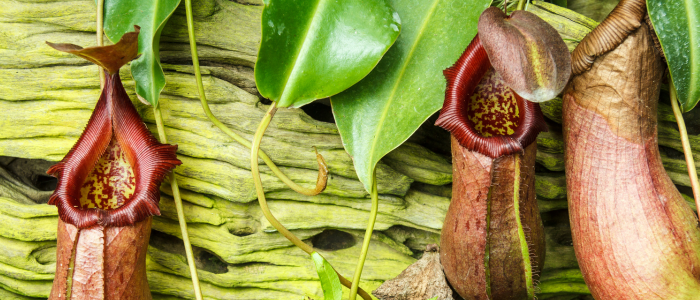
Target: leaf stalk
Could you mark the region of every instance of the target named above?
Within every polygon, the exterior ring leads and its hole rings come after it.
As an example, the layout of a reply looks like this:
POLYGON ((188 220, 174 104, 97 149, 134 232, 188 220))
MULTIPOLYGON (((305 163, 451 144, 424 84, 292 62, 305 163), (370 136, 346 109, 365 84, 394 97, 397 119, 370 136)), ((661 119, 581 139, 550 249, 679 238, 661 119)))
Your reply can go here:
MULTIPOLYGON (((210 109, 204 90, 198 57, 193 25, 193 18, 191 8, 191 0, 186 0, 187 14, 187 22, 192 59, 200 99, 202 107, 206 115, 213 124, 230 137, 237 142, 250 149, 252 148, 251 143, 247 140, 231 130, 214 116, 210 109)), ((322 192, 326 186, 328 169, 323 157, 317 153, 317 160, 319 167, 319 174, 318 179, 314 188, 306 188, 299 185, 294 182, 281 171, 265 152, 260 150, 258 155, 270 169, 276 177, 293 190, 301 194, 309 196, 313 196, 322 192)))
POLYGON ((675 117, 678 125, 686 162, 691 185, 696 205, 696 207, 700 208, 700 184, 698 181, 697 171, 695 165, 689 140, 684 120, 680 109, 676 89, 671 80, 670 82, 669 88, 670 94, 670 99, 675 117))
MULTIPOLYGON (((257 157, 261 158, 275 175, 284 183, 293 190, 301 194, 312 196, 316 195, 322 192, 326 188, 328 170, 325 162, 322 156, 316 151, 319 173, 315 189, 310 189, 302 187, 295 183, 285 175, 263 151, 259 149, 262 136, 276 110, 276 102, 271 107, 272 112, 268 111, 266 115, 267 123, 261 123, 259 126, 264 127, 255 146, 245 139, 231 130, 214 116, 209 107, 204 90, 193 25, 193 17, 191 0, 185 0, 186 4, 186 16, 189 40, 193 64, 198 91, 203 110, 212 123, 233 139, 246 147, 251 149, 252 153, 251 158, 251 170, 254 176, 254 181, 256 185, 256 190, 263 213, 270 223, 281 233, 294 244, 310 255, 314 252, 312 247, 310 247, 290 232, 271 214, 262 190, 262 184, 259 175, 259 171, 257 161, 257 157)), ((341 284, 347 287, 351 287, 351 282, 341 275, 334 269, 340 280, 341 284)), ((371 296, 365 291, 360 288, 360 294, 363 299, 367 300, 371 300, 371 296)))
MULTIPOLYGON (((183 207, 178 184, 174 172, 170 177, 170 182, 180 227, 186 255, 194 290, 196 300, 202 300, 202 295, 192 249, 187 229, 187 224, 184 215, 183 207)), ((165 134, 162 118, 162 114, 158 103, 153 107, 160 143, 167 144, 167 138, 165 134)))
MULTIPOLYGON (((290 241, 296 246, 311 256, 315 250, 296 236, 283 226, 272 214, 267 204, 259 171, 258 158, 258 154, 261 153, 260 146, 263 136, 273 117, 277 110, 277 103, 273 102, 270 106, 267 112, 263 118, 256 131, 251 149, 251 170, 261 210, 266 218, 274 228, 290 241)), ((345 278, 335 270, 342 284, 347 287, 351 288, 351 282, 345 278)), ((370 295, 360 288, 360 294, 363 299, 367 300, 371 300, 370 295)), ((357 291, 357 286, 354 290, 357 291)))
POLYGON ((519 0, 518 4, 516 8, 516 10, 524 10, 525 8, 525 6, 527 2, 527 0, 519 0))
POLYGON ((348 299, 352 300, 356 299, 357 291, 361 275, 368 251, 378 211, 378 196, 376 176, 376 168, 373 172, 371 185, 372 189, 370 193, 372 204, 367 228, 365 234, 359 261, 356 267, 356 270, 353 276, 353 280, 349 298, 348 299))

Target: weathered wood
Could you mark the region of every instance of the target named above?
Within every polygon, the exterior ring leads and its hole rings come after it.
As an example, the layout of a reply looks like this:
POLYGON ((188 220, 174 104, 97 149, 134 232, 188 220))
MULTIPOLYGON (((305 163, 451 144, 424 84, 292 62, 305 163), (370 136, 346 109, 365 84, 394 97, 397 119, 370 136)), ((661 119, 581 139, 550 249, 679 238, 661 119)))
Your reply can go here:
MULTIPOLYGON (((204 294, 211 299, 299 299, 301 295, 321 299, 321 290, 309 257, 272 230, 258 209, 249 170, 249 150, 228 138, 205 117, 198 100, 187 39, 183 6, 179 7, 163 32, 160 51, 167 80, 161 103, 168 139, 179 146, 178 153, 184 164, 175 171, 182 188, 184 207, 204 294)), ((65 155, 82 131, 100 93, 96 67, 46 47, 44 40, 94 45, 94 2, 90 0, 51 0, 28 2, 0 0, 0 103, 0 155, 57 161, 65 155)), ((296 194, 274 177, 266 166, 261 165, 262 177, 272 211, 299 236, 316 246, 329 244, 324 239, 338 234, 347 248, 321 250, 326 258, 345 276, 353 273, 371 201, 355 174, 351 159, 344 150, 335 125, 313 119, 301 109, 279 110, 261 146, 291 179, 311 187, 316 179, 315 145, 326 159, 331 173, 328 190, 315 198, 296 194)), ((427 126, 411 142, 390 153, 378 166, 380 211, 361 285, 370 291, 414 262, 427 244, 437 243, 451 194, 451 168, 448 158, 424 148, 427 142, 437 153, 449 153, 449 141, 439 144, 427 126)), ((252 72, 260 38, 260 1, 201 0, 195 4, 195 26, 206 92, 213 111, 228 127, 250 140, 267 107, 258 97, 252 72)), ((48 194, 0 172, 0 220, 0 299, 32 299, 48 297, 55 268, 57 214, 54 206, 34 205, 48 194)), ((588 293, 573 255, 566 214, 564 173, 559 171, 563 156, 561 130, 553 126, 538 138, 538 160, 543 167, 535 182, 547 238, 547 258, 539 286, 539 300, 554 295, 575 297, 588 293)), ((154 218, 152 239, 147 256, 148 279, 154 299, 194 299, 169 185, 162 185, 161 217, 154 218)), ((596 25, 585 19, 566 19, 538 6, 565 30, 569 48, 576 46, 575 39, 596 25), (575 21, 577 26, 562 26, 575 21)), ((155 132, 152 109, 134 99, 132 79, 126 68, 121 74, 126 88, 148 127, 155 132)), ((680 150, 680 141, 673 126, 662 123, 659 129, 660 145, 680 150)), ((682 160, 663 158, 675 183, 683 184, 682 160)), ((561 102, 552 101, 542 107, 552 121, 561 121, 561 102)), ((661 106, 659 120, 667 120, 670 113, 661 106)), ((692 141, 700 151, 700 137, 694 136, 692 141)))

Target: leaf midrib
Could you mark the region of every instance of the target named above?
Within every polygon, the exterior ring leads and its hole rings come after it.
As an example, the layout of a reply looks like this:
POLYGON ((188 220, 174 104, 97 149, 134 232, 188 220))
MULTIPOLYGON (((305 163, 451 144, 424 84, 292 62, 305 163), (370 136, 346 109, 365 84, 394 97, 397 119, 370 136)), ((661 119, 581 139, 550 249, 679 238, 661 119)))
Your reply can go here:
MULTIPOLYGON (((396 92, 401 81, 404 75, 408 65, 412 58, 415 50, 420 42, 430 19, 431 19, 440 0, 434 0, 431 7, 421 25, 416 39, 401 66, 400 72, 388 98, 387 104, 384 108, 379 119, 375 132, 379 133, 381 130, 388 114, 390 104, 393 103, 396 92)), ((375 150, 380 139, 379 134, 374 134, 370 150, 370 169, 368 174, 371 174, 376 163, 374 163, 375 157, 375 150)))
MULTIPOLYGON (((154 1, 157 3, 154 7, 153 13, 151 30, 154 30, 149 34, 150 42, 150 46, 149 51, 151 55, 155 56, 153 48, 154 48, 153 42, 155 37, 155 33, 158 31, 156 25, 160 1, 154 1)), ((152 81, 150 85, 151 87, 151 94, 153 102, 154 107, 158 106, 159 98, 156 93, 156 85, 153 76, 151 79, 152 81)), ((152 62, 150 67, 151 71, 150 74, 155 74, 156 71, 155 66, 158 63, 155 63, 155 57, 153 57, 152 62)))
MULTIPOLYGON (((687 99, 688 104, 696 100, 694 99, 690 99, 693 95, 697 93, 699 77, 700 75, 698 70, 700 63, 700 58, 698 54, 698 47, 694 47, 689 44, 691 61, 690 62, 690 77, 691 75, 690 84, 690 90, 688 95, 689 99, 687 99)), ((688 24, 690 36, 690 41, 698 41, 698 33, 693 30, 694 24, 696 28, 698 21, 696 16, 691 13, 695 11, 693 5, 694 1, 690 0, 685 0, 686 12, 688 19, 688 24)), ((688 106, 689 110, 693 107, 689 107, 688 106)))
POLYGON ((308 24, 304 32, 302 45, 298 49, 293 59, 293 62, 285 79, 283 89, 278 100, 280 103, 289 90, 289 81, 292 76, 295 72, 299 59, 302 50, 308 48, 308 37, 310 29, 317 21, 318 15, 317 13, 322 2, 326 3, 324 2, 327 0, 317 0, 314 9, 312 13, 313 16, 311 20, 308 24))

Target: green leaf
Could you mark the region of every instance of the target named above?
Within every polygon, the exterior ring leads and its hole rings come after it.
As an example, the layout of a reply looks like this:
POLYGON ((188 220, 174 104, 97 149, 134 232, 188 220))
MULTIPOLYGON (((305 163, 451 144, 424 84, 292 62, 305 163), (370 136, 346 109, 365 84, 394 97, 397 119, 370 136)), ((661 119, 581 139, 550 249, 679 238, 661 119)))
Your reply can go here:
POLYGON ((315 264, 317 273, 318 273, 322 288, 324 296, 324 300, 342 300, 342 286, 340 282, 339 278, 337 274, 330 264, 319 254, 317 252, 313 252, 311 256, 315 264))
POLYGON ((152 105, 157 105, 159 96, 165 85, 165 76, 160 64, 159 51, 159 45, 160 35, 165 24, 179 4, 181 0, 105 0, 104 7, 104 32, 112 42, 118 41, 123 34, 133 30, 133 25, 138 25, 142 28, 139 37, 138 46, 140 57, 131 62, 131 72, 136 84, 136 93, 152 105))
POLYGON ((427 300, 438 300, 438 296, 434 297, 427 300))
POLYGON ((400 30, 400 20, 398 14, 383 0, 364 1, 352 0, 312 0, 306 1, 270 0, 265 2, 262 18, 262 40, 255 68, 255 78, 258 89, 261 95, 274 101, 281 107, 299 107, 316 99, 325 98, 343 91, 365 77, 376 65, 378 61, 396 39, 400 30))
POLYGON ((333 111, 345 148, 352 156, 358 176, 369 192, 374 167, 383 156, 403 143, 422 123, 442 106, 446 84, 442 71, 454 64, 476 34, 479 14, 490 5, 490 0, 436 0, 426 1, 416 0, 406 1, 392 0, 391 4, 402 17, 403 26, 401 34, 394 45, 371 73, 359 83, 348 90, 331 98, 333 111))
POLYGON ((700 46, 700 2, 696 0, 648 0, 647 4, 650 18, 653 24, 667 60, 673 82, 676 88, 681 108, 685 113, 694 108, 700 99, 700 46))
POLYGON ((567 7, 567 0, 552 0, 552 3, 561 7, 567 7))

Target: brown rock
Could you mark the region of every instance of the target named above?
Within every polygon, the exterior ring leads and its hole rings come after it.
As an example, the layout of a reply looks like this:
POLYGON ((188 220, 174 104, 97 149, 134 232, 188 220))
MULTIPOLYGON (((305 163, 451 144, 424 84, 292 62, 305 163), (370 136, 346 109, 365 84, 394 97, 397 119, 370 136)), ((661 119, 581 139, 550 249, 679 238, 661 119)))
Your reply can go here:
POLYGON ((452 290, 448 285, 444 275, 438 251, 437 245, 428 245, 428 246, 421 259, 411 265, 395 278, 385 282, 376 290, 371 293, 382 300, 425 300, 433 298, 437 296, 439 300, 452 300, 452 290))

